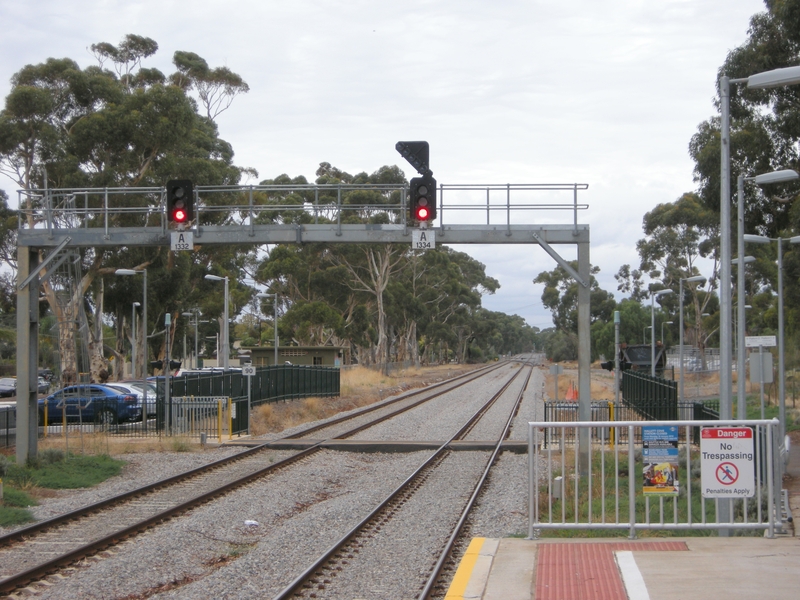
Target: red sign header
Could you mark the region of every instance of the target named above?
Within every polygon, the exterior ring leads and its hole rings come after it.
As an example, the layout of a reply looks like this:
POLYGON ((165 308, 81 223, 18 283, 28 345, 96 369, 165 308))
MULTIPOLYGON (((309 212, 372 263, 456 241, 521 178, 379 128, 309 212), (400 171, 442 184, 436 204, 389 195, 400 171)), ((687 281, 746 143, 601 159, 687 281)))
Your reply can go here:
POLYGON ((742 439, 750 439, 753 437, 753 433, 752 429, 745 427, 728 428, 719 427, 715 428, 706 428, 702 429, 702 439, 727 439, 731 440, 742 439))

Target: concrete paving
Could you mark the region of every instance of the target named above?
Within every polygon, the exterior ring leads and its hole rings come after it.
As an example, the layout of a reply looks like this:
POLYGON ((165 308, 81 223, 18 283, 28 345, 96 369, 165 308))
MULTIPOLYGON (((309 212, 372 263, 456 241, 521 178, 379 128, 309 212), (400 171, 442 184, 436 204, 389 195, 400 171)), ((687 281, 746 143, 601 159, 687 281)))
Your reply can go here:
MULTIPOLYGON (((774 600, 795 600, 800 597, 800 539, 788 536, 774 539, 701 537, 661 539, 685 543, 686 551, 631 550, 634 566, 644 584, 643 588, 632 588, 628 578, 623 578, 616 563, 602 576, 621 580, 627 593, 620 596, 600 591, 590 592, 595 581, 577 581, 570 596, 562 590, 570 589, 563 581, 552 582, 552 587, 560 590, 558 597, 562 600, 580 599, 585 600, 625 599, 638 600, 684 600, 688 598, 724 599, 729 600, 763 598, 774 600)), ((544 545, 578 544, 597 547, 620 544, 620 540, 528 540, 507 538, 484 540, 469 574, 461 573, 463 579, 459 591, 451 587, 446 600, 532 600, 536 598, 536 589, 547 589, 551 584, 537 579, 537 559, 544 545)), ((556 574, 563 579, 571 577, 596 579, 598 575, 589 572, 573 573, 566 569, 556 574)), ((643 549, 651 545, 649 541, 641 540, 643 549)))

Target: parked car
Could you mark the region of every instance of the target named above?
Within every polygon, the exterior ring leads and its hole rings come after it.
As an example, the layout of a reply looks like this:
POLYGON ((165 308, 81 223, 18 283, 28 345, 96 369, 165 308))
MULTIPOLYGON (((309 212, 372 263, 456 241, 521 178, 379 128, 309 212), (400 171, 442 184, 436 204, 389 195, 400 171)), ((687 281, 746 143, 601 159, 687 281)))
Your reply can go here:
POLYGON ((148 417, 156 416, 156 405, 157 395, 155 386, 148 382, 136 381, 126 381, 120 382, 106 383, 107 386, 120 392, 134 395, 137 399, 137 402, 141 408, 143 396, 146 394, 146 413, 148 417))
POLYGON ((9 397, 16 396, 16 378, 8 377, 0 379, 0 397, 9 397))
POLYGON ((39 376, 38 379, 37 390, 40 395, 48 393, 50 385, 48 381, 43 377, 39 376))
POLYGON ((44 398, 39 398, 39 411, 40 423, 44 423, 44 407, 47 406, 48 416, 48 422, 60 422, 64 410, 68 421, 98 422, 105 425, 133 421, 141 419, 141 407, 135 395, 117 390, 106 385, 94 384, 79 384, 66 387, 44 398))

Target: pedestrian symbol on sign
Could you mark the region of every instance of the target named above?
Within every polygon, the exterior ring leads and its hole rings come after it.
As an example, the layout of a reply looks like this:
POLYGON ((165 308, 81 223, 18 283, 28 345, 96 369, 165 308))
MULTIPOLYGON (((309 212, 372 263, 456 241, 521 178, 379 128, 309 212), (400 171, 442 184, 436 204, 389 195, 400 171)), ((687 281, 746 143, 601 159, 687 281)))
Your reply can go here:
POLYGON ((719 465, 716 470, 716 477, 719 482, 724 485, 732 485, 737 481, 739 473, 738 469, 734 463, 726 462, 719 465))

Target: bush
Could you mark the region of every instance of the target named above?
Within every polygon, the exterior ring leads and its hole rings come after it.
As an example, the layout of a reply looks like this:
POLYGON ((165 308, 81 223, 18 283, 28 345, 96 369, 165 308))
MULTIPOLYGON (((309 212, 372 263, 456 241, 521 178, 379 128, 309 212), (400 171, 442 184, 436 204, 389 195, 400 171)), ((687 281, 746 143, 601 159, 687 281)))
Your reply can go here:
POLYGON ((7 474, 12 465, 16 463, 7 456, 0 454, 0 478, 6 477, 7 474))

